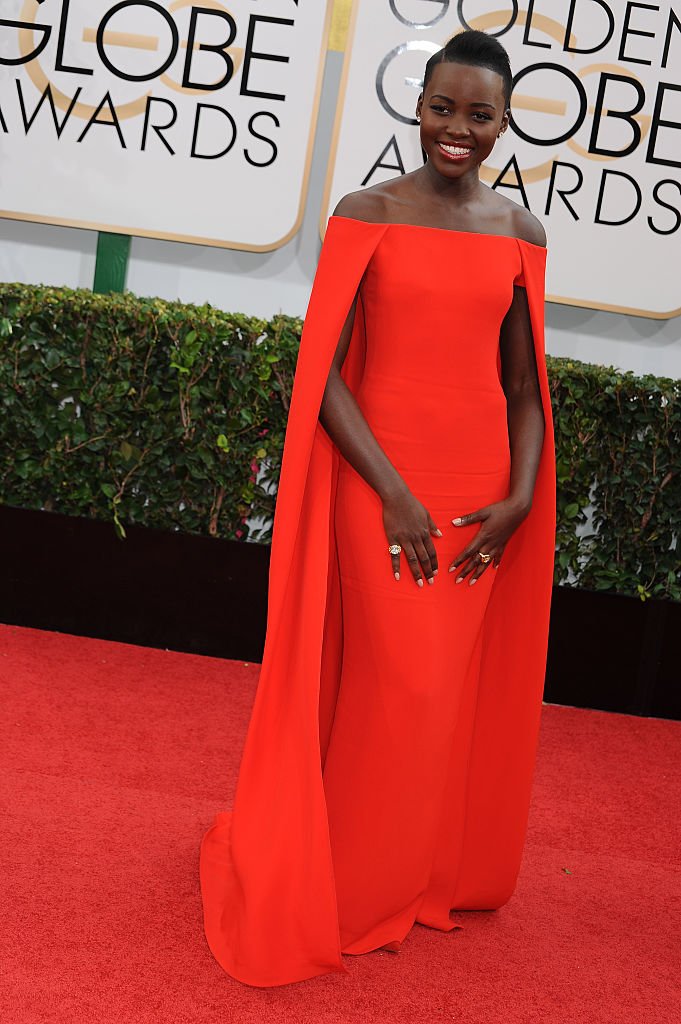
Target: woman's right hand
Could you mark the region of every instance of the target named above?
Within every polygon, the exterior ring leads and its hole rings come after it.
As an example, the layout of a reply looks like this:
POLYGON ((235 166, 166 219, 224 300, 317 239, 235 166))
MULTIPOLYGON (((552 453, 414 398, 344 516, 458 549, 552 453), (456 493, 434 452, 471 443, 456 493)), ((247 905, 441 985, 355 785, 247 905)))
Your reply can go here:
POLYGON ((389 545, 397 543, 402 546, 402 554, 390 555, 395 579, 400 580, 400 559, 403 554, 416 583, 422 587, 425 576, 429 584, 433 584, 438 568, 437 554, 431 536, 442 536, 441 532, 434 522, 426 508, 407 489, 397 494, 383 499, 383 522, 389 545))

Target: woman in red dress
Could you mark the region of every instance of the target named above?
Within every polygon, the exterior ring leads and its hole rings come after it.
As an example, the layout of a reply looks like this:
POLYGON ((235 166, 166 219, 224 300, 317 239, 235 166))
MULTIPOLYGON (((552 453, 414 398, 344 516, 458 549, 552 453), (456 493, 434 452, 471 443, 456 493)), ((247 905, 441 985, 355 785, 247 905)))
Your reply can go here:
POLYGON ((555 485, 553 437, 543 342, 544 231, 532 214, 481 184, 478 169, 508 126, 512 78, 506 52, 495 38, 469 30, 456 36, 428 62, 416 113, 426 162, 417 171, 342 199, 329 223, 307 315, 292 397, 274 524, 265 653, 232 813, 219 813, 201 844, 201 877, 206 935, 215 957, 232 976, 252 985, 269 986, 345 969, 341 956, 400 946, 415 922, 446 931, 458 926, 449 911, 499 908, 514 892, 523 847, 544 677, 555 535, 555 485))

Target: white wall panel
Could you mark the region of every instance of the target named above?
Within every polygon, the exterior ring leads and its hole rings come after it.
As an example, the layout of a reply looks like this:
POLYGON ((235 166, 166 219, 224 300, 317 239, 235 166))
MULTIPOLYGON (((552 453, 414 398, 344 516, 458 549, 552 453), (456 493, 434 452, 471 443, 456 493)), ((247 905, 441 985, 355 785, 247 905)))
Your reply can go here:
POLYGON ((97 234, 91 231, 0 219, 0 281, 90 288, 94 277, 97 242, 97 234))
MULTIPOLYGON (((274 253, 258 254, 146 239, 133 239, 128 279, 128 289, 138 294, 200 303, 206 301, 224 309, 267 317, 279 311, 297 315, 304 314, 319 251, 319 219, 343 55, 330 52, 327 63, 307 207, 302 229, 292 241, 274 253)), ((681 378, 681 318, 664 321, 547 304, 547 349, 550 353, 631 370, 681 378)), ((0 220, 0 280, 87 287, 92 285, 97 233, 0 220)))

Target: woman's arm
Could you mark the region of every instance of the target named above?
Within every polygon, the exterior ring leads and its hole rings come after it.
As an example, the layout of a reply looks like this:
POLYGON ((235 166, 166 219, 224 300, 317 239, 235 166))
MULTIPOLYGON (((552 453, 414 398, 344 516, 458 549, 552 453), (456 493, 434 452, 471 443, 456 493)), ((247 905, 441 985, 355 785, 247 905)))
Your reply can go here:
MULTIPOLYGON (((340 372, 350 344, 357 305, 357 297, 346 320, 330 369, 320 409, 319 420, 341 454, 378 494, 383 503, 383 521, 388 545, 399 542, 416 583, 422 587, 424 575, 431 585, 438 570, 437 556, 430 533, 443 536, 426 509, 414 496, 377 441, 352 393, 342 378, 340 372)), ((400 555, 389 555, 395 579, 400 580, 400 555)))
POLYGON ((544 417, 538 378, 533 338, 526 293, 524 288, 516 287, 512 304, 502 325, 500 337, 500 348, 502 368, 502 385, 507 399, 507 414, 511 459, 511 472, 509 498, 525 516, 530 510, 541 453, 545 428, 544 417))
POLYGON ((474 583, 490 565, 497 567, 509 538, 530 511, 543 443, 545 426, 530 317, 525 288, 515 287, 513 300, 501 327, 500 344, 503 387, 507 403, 507 416, 511 464, 509 493, 507 498, 453 521, 455 526, 466 526, 477 521, 482 524, 480 530, 451 564, 449 572, 461 567, 457 575, 457 582, 461 582, 470 574, 469 583, 474 583), (490 562, 481 564, 476 555, 480 550, 493 556, 490 562))
POLYGON ((341 377, 341 370, 350 344, 357 304, 356 297, 345 323, 330 369, 320 409, 319 420, 346 460, 352 465, 383 500, 392 498, 407 490, 407 486, 378 443, 352 393, 341 377))

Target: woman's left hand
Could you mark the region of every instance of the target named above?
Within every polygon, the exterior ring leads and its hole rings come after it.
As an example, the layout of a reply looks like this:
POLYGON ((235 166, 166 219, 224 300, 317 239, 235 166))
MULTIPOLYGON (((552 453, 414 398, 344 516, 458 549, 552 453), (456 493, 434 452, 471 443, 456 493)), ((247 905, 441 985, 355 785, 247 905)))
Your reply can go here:
POLYGON ((449 572, 453 572, 460 567, 456 580, 458 584, 470 575, 469 584, 474 584, 490 565, 497 569, 508 540, 529 512, 529 508, 524 507, 510 497, 452 520, 453 526, 466 526, 478 522, 482 524, 481 528, 450 565, 449 572), (490 560, 484 563, 479 558, 479 551, 492 556, 490 560))

